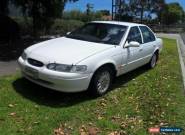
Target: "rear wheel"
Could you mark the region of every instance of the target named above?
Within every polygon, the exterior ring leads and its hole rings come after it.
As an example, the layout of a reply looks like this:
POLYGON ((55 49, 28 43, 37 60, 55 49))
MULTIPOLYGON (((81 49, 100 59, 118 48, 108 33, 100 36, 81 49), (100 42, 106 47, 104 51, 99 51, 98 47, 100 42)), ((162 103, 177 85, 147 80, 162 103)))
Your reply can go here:
POLYGON ((158 53, 154 53, 150 61, 147 65, 150 69, 154 68, 156 66, 158 58, 158 53))
POLYGON ((109 89, 112 83, 113 77, 113 70, 111 68, 107 67, 103 67, 101 68, 97 71, 95 73, 93 77, 90 85, 90 89, 91 93, 95 96, 101 96, 105 94, 109 89))

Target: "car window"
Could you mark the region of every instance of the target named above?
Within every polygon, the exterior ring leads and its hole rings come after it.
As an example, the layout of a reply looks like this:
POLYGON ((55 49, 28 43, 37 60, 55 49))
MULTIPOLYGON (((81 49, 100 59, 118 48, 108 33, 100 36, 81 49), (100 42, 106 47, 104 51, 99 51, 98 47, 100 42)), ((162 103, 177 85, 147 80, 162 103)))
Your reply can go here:
POLYGON ((68 35, 66 35, 67 38, 71 38, 86 41, 100 43, 114 45, 119 45, 127 29, 127 26, 111 24, 101 23, 89 23, 84 26, 72 32, 68 35))
POLYGON ((140 26, 140 29, 142 33, 143 37, 144 43, 146 43, 150 42, 155 41, 155 37, 153 33, 152 33, 150 29, 145 26, 140 26))
POLYGON ((127 39, 128 43, 132 41, 135 41, 140 43, 141 45, 142 41, 141 34, 138 27, 136 26, 133 27, 132 26, 129 32, 128 38, 127 39))

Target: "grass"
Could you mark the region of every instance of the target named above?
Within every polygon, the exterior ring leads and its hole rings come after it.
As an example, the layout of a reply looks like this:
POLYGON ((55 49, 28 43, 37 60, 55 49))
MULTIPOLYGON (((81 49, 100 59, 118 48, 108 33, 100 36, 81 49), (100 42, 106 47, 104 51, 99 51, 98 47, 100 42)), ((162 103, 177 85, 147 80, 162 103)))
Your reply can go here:
MULTIPOLYGON (((87 95, 87 93, 66 94, 53 91, 47 89, 34 84, 20 77, 19 73, 15 75, 0 78, 0 131, 1 135, 47 135, 63 133, 68 134, 81 134, 98 130, 99 134, 105 135, 112 133, 119 133, 133 135, 148 135, 148 127, 163 126, 173 126, 185 128, 185 98, 183 94, 183 89, 181 73, 176 44, 176 40, 164 39, 164 47, 160 59, 156 68, 152 70, 147 70, 146 68, 142 67, 132 72, 117 78, 115 83, 114 83, 111 91, 103 97, 95 99, 87 95)), ((183 131, 182 135, 185 134, 183 131)))

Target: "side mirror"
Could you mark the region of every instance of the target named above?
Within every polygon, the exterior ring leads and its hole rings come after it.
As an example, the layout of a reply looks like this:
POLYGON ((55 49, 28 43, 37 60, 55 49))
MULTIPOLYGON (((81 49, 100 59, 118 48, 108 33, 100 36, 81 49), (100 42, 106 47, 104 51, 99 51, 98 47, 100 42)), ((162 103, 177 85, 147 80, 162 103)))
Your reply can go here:
POLYGON ((140 45, 140 43, 135 41, 133 41, 129 42, 130 43, 126 42, 125 47, 125 48, 132 47, 139 47, 140 45))

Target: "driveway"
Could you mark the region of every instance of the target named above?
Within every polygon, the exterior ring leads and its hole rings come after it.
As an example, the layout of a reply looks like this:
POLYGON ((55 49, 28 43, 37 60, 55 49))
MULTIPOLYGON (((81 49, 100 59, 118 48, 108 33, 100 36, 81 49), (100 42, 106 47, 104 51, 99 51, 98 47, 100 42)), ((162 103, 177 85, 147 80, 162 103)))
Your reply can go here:
POLYGON ((17 69, 18 71, 18 66, 17 61, 13 61, 3 62, 0 61, 0 76, 9 75, 16 73, 17 69))
POLYGON ((184 43, 185 45, 185 33, 182 33, 181 36, 184 43))

